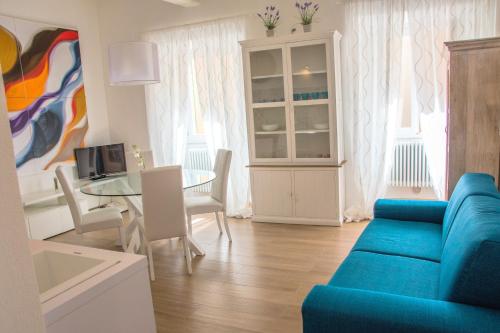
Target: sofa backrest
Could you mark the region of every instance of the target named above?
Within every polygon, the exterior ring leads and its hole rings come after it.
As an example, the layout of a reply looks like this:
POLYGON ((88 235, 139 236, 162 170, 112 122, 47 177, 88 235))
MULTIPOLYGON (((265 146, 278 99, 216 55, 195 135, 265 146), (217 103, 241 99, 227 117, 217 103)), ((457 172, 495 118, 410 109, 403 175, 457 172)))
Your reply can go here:
POLYGON ((456 217, 457 213, 464 202, 469 196, 478 195, 500 198, 500 193, 498 192, 494 182, 494 178, 490 175, 482 173, 465 173, 460 179, 455 188, 449 201, 449 203, 444 216, 443 222, 442 245, 444 247, 450 231, 456 217))
POLYGON ((440 299, 456 302, 500 309, 500 199, 490 196, 468 196, 463 202, 457 213, 451 228, 442 253, 439 293, 440 299))

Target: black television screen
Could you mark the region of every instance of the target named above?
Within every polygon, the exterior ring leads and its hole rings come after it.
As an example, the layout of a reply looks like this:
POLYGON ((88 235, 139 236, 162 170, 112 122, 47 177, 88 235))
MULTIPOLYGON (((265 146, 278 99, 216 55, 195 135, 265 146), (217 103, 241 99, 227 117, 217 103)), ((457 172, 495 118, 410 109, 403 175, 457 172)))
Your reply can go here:
POLYGON ((94 147, 78 148, 74 150, 74 152, 78 173, 79 179, 94 178, 127 172, 124 148, 124 144, 114 144, 112 145, 98 146, 94 147))

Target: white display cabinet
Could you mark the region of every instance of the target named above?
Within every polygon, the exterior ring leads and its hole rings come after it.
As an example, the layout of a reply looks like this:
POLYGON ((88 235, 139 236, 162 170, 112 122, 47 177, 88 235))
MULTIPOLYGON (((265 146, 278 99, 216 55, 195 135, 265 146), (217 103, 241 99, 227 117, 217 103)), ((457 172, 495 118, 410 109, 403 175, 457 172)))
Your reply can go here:
POLYGON ((344 183, 342 166, 345 162, 343 154, 339 43, 342 36, 337 32, 316 34, 302 34, 283 37, 241 42, 244 62, 246 106, 247 115, 254 221, 332 225, 340 225, 343 219, 344 183))

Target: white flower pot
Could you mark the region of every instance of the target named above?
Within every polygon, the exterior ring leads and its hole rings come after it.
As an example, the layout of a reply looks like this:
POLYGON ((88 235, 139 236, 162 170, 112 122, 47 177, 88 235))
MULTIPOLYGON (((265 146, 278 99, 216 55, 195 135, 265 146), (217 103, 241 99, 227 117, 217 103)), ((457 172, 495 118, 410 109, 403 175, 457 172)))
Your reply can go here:
POLYGON ((312 28, 312 24, 306 24, 308 25, 303 25, 303 29, 304 33, 311 32, 312 28))
POLYGON ((266 30, 266 36, 269 37, 274 37, 274 29, 270 30, 266 30))

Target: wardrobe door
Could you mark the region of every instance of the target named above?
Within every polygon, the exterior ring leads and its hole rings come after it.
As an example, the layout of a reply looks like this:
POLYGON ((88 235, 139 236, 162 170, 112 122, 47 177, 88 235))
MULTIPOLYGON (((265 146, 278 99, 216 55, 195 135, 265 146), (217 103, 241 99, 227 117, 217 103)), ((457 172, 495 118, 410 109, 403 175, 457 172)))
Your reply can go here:
POLYGON ((448 43, 450 51, 449 101, 448 126, 448 196, 449 197, 460 177, 467 172, 475 172, 486 173, 494 176, 497 182, 500 175, 500 38, 448 43))

